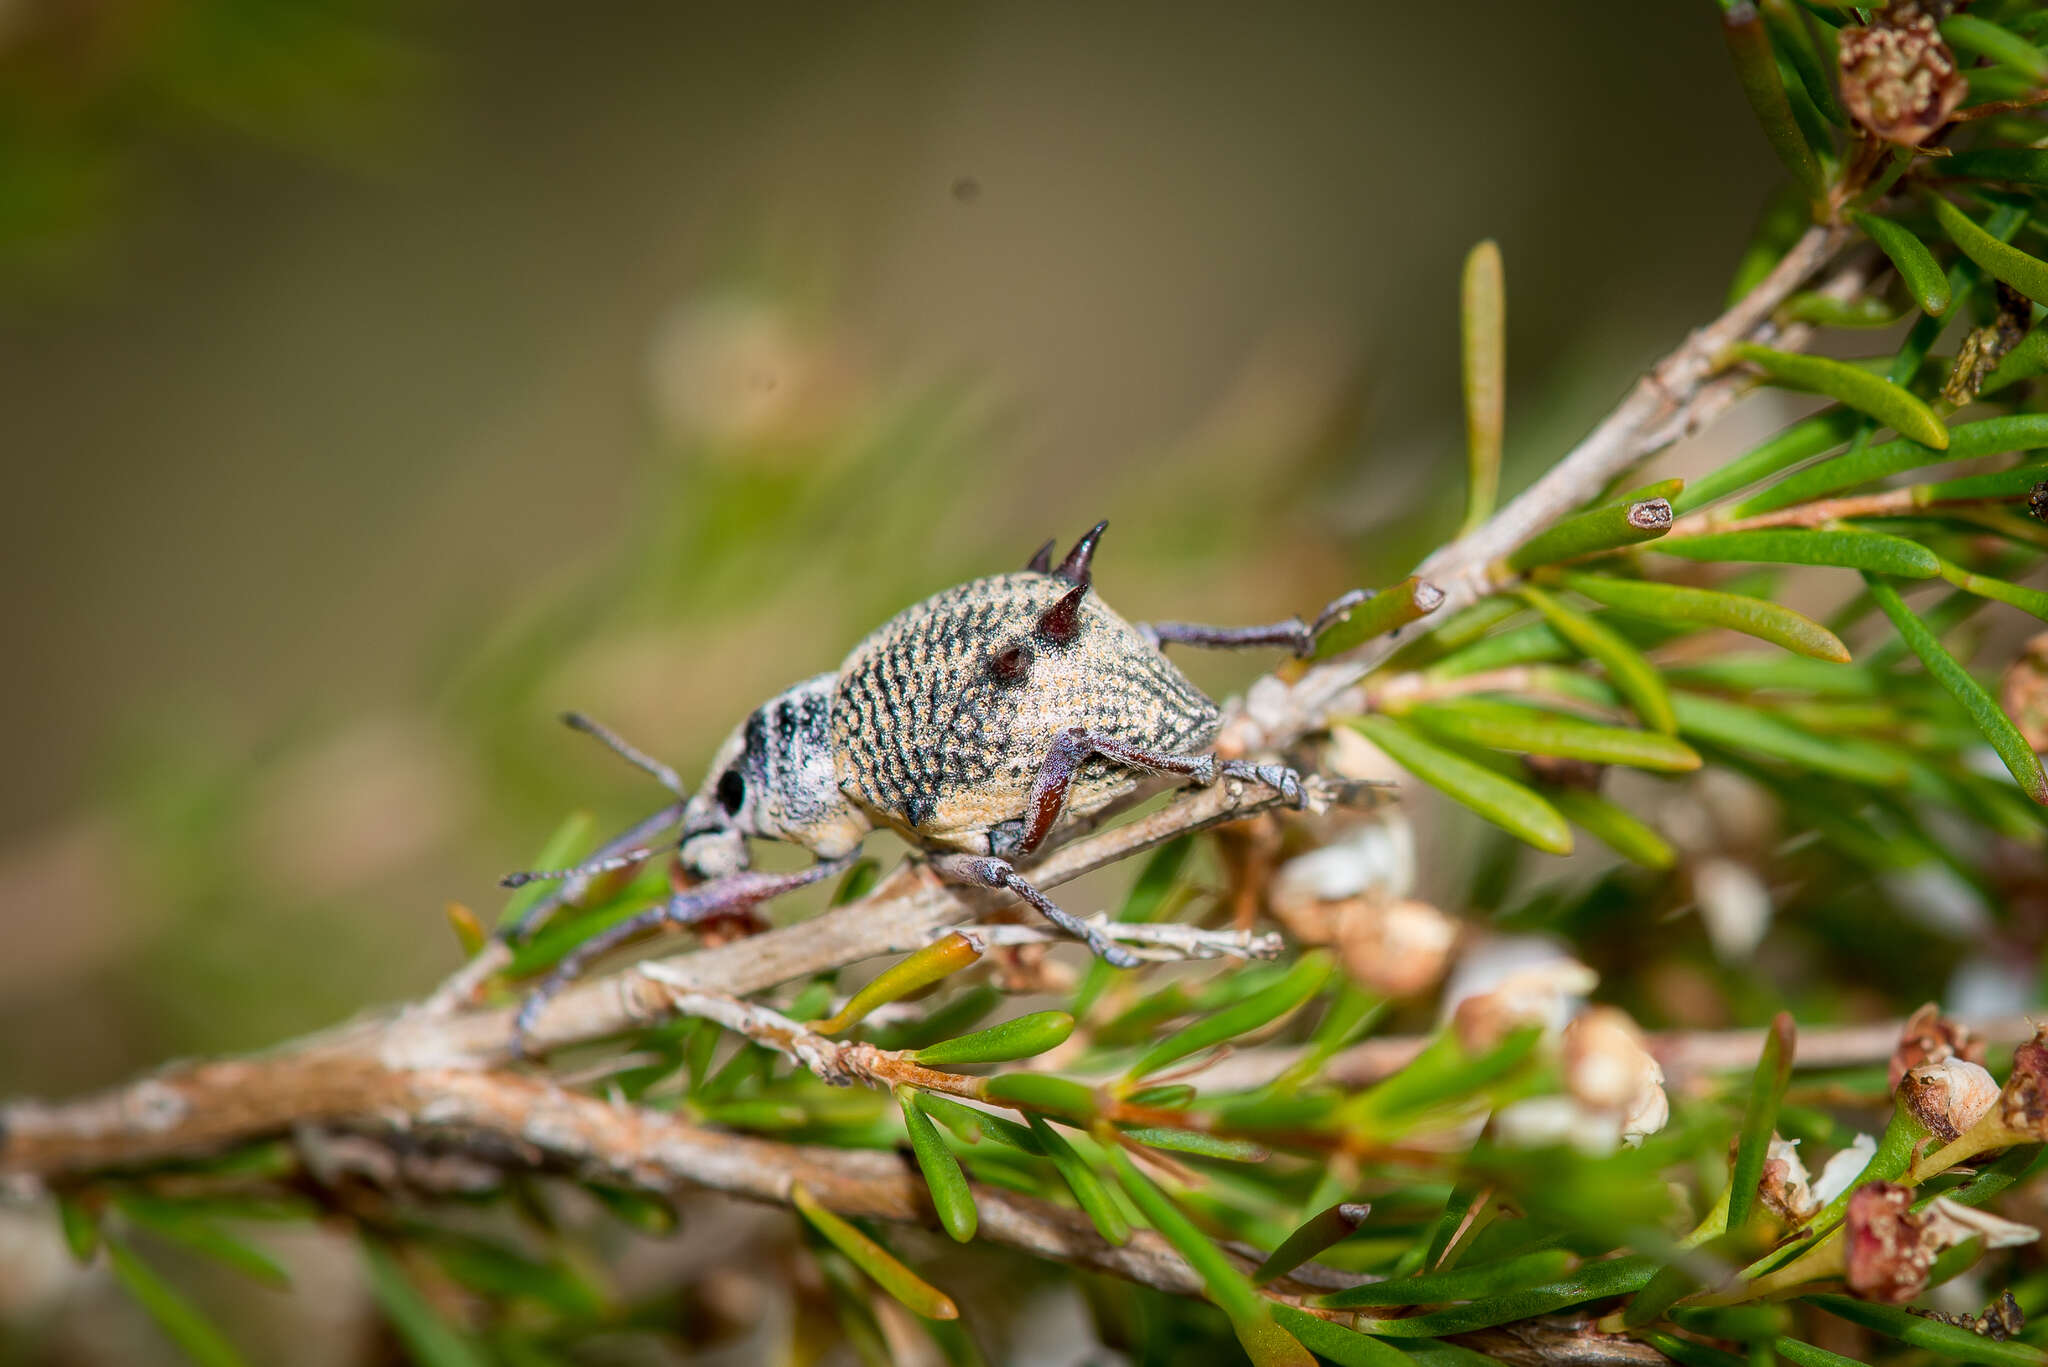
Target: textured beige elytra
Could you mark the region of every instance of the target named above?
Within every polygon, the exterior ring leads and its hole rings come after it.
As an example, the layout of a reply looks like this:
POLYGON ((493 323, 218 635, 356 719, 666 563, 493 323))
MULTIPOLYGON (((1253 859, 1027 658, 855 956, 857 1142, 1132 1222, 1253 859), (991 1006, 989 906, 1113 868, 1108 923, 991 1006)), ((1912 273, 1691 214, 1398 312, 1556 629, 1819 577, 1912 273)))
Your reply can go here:
MULTIPOLYGON (((990 830, 1022 819, 1028 794, 1050 748, 1062 732, 1079 727, 1155 753, 1182 755, 1208 751, 1220 724, 1219 710, 1151 643, 1091 592, 1083 598, 1071 640, 1050 640, 1038 634, 1039 621, 1074 585, 1054 575, 1028 571, 974 580, 914 604, 875 630, 852 651, 840 668, 830 713, 841 790, 878 820, 927 844, 973 852, 988 851, 990 830), (1021 648, 1030 658, 1020 680, 996 659, 1021 648)), ((1068 819, 1093 813, 1135 789, 1142 777, 1127 766, 1096 757, 1083 765, 1067 795, 1068 819)))

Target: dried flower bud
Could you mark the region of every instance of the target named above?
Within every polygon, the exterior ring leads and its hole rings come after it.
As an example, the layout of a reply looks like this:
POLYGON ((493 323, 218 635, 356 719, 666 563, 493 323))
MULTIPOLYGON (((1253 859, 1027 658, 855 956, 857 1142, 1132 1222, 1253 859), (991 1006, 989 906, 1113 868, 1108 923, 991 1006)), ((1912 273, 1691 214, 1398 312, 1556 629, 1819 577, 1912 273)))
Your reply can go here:
POLYGON ((1942 1144, 1948 1144, 1976 1124, 1999 1101, 2000 1089, 1994 1078, 1982 1065, 1959 1058, 1948 1058, 1910 1068, 1896 1090, 1900 1103, 1942 1144))
POLYGON ((2007 1129, 2022 1133, 2036 1140, 2048 1140, 2048 1025, 2038 1031, 2034 1038, 2016 1047, 2012 1071, 1998 1099, 2001 1119, 2007 1129))
POLYGON ((1445 991, 1445 1014, 1453 1023, 1464 1049, 1477 1053, 1491 1049, 1516 1028, 1533 1024, 1558 1032, 1576 1014, 1584 996, 1598 983, 1597 973, 1573 959, 1551 941, 1537 937, 1502 937, 1479 943, 1460 960, 1445 991))
POLYGON ((1940 1253, 1976 1238, 1988 1249, 2019 1247, 2039 1240, 2037 1229, 1957 1203, 1943 1196, 1919 1211, 1912 1210, 1913 1194, 1908 1187, 1874 1181, 1859 1188, 1850 1198, 1845 1217, 1845 1278, 1852 1293, 1864 1299, 1895 1304, 1910 1300, 1925 1290, 1929 1270, 1940 1253))
POLYGON ((1758 1189, 1758 1199, 1790 1226, 1797 1227, 1816 1214, 1821 1207, 1810 1188, 1808 1173, 1797 1151, 1797 1141, 1788 1141, 1774 1134, 1768 1146, 1758 1189))
POLYGON ((1621 1127, 1623 1143, 1629 1147, 1639 1146, 1649 1135, 1659 1132, 1668 1124, 1671 1112, 1668 1097, 1662 1085, 1662 1070, 1652 1060, 1652 1066, 1656 1068, 1655 1079, 1647 1083, 1640 1091, 1634 1103, 1622 1117, 1621 1127))
POLYGON ((1923 1290, 1936 1253, 1922 1239, 1924 1220, 1911 1211, 1912 1193, 1906 1186, 1874 1181, 1858 1188, 1849 1199, 1845 1217, 1846 1257, 1845 1279, 1852 1294, 1862 1299, 1893 1304, 1909 1301, 1923 1290))
POLYGON ((1946 125, 1969 91, 1954 56, 1937 29, 1935 18, 1915 3, 1890 5, 1869 27, 1845 27, 1838 36, 1842 99, 1855 120, 1881 139, 1904 146, 1919 146, 1946 125))
POLYGON ((1570 1021, 1563 1033, 1565 1082, 1574 1097, 1589 1106, 1601 1109, 1619 1109, 1635 1101, 1646 1080, 1654 1084, 1662 1081, 1661 1069, 1646 1049, 1642 1034, 1628 1014, 1612 1006, 1592 1006, 1570 1021))
POLYGON ((2038 752, 2048 751, 2048 632, 2030 639, 2005 672, 2001 685, 2001 707, 2013 721, 2030 747, 2038 752))
POLYGON ((1937 1004, 1930 1002, 1915 1011, 1903 1028, 1890 1064, 1889 1087, 1896 1092, 1908 1071, 1921 1065, 1940 1062, 1954 1058, 1980 1064, 1985 1060, 1985 1044, 1959 1022, 1941 1015, 1937 1004))
POLYGON ((1344 903, 1336 921, 1334 938, 1346 972, 1361 985, 1390 998, 1412 996, 1430 989, 1442 978, 1459 935, 1459 923, 1430 904, 1410 899, 1383 905, 1357 899, 1344 903))
POLYGON ((1340 902, 1359 896, 1388 900, 1407 896, 1414 883, 1416 862, 1412 829, 1404 818, 1392 815, 1353 827, 1320 848, 1285 862, 1272 878, 1267 896, 1270 908, 1283 919, 1316 903, 1340 902))

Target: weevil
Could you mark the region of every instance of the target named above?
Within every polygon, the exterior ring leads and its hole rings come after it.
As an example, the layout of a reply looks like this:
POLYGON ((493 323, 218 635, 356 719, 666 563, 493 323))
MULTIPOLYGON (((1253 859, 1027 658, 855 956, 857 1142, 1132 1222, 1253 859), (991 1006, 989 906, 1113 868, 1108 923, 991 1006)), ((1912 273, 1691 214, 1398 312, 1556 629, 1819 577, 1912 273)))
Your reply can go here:
POLYGON ((1102 812, 1160 776, 1202 786, 1229 777, 1270 785, 1297 806, 1304 800, 1301 778, 1286 766, 1219 757, 1214 749, 1221 710, 1164 655, 1162 646, 1285 647, 1306 658, 1323 631, 1366 598, 1359 590, 1338 597, 1315 618, 1248 627, 1129 623, 1093 593, 1092 560, 1106 521, 1086 532, 1055 567, 1049 540, 1021 571, 976 579, 913 604, 867 635, 834 671, 807 678, 757 708, 726 738, 698 789, 686 789, 674 771, 578 713, 565 718, 659 780, 679 801, 625 840, 680 824, 670 843, 611 852, 571 869, 507 875, 507 886, 628 867, 673 846, 693 886, 581 944, 525 999, 514 1025, 520 1046, 547 1001, 595 957, 649 929, 733 915, 845 869, 870 832, 888 827, 924 852, 941 877, 963 884, 1008 890, 1114 966, 1133 966, 1136 957, 1036 889, 1015 867, 1057 832, 1102 812), (794 842, 817 857, 810 867, 785 875, 750 871, 749 838, 794 842))

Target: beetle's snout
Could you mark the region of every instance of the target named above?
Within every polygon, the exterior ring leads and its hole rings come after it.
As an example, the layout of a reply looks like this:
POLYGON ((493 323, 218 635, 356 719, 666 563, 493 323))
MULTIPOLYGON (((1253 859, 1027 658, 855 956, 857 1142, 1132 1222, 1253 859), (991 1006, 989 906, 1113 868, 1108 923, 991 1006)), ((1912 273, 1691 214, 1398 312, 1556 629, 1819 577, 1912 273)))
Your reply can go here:
POLYGON ((703 879, 723 877, 746 869, 750 862, 745 835, 734 818, 715 801, 701 794, 689 803, 685 811, 679 855, 684 868, 694 876, 703 879))

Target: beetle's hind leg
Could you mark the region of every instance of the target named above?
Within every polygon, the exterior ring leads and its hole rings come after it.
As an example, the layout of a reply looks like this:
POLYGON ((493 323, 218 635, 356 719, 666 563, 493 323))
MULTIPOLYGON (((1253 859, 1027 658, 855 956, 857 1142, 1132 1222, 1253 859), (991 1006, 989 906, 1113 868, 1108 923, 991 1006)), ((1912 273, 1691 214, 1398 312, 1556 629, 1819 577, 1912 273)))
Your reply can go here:
POLYGON ((577 945, 524 999, 513 1022, 511 1048, 515 1057, 527 1056, 527 1038, 549 1001, 596 959, 645 932, 667 926, 685 927, 723 916, 746 912, 763 902, 842 871, 852 863, 851 854, 787 874, 744 872, 675 893, 667 902, 633 916, 577 945))
POLYGON ((1285 647, 1303 659, 1313 654, 1318 637, 1332 625, 1341 620, 1370 596, 1366 590, 1354 589, 1327 604, 1311 623, 1296 617, 1277 623, 1238 627, 1224 627, 1175 622, 1137 624, 1137 630, 1156 645, 1179 644, 1218 648, 1285 647))
POLYGON ((1139 960, 1130 950, 1110 940, 1097 929, 1061 907, 1022 876, 1008 860, 999 857, 958 854, 942 854, 933 856, 933 867, 944 877, 956 882, 1010 891, 1068 934, 1086 943, 1093 953, 1114 967, 1127 968, 1136 966, 1139 960))

